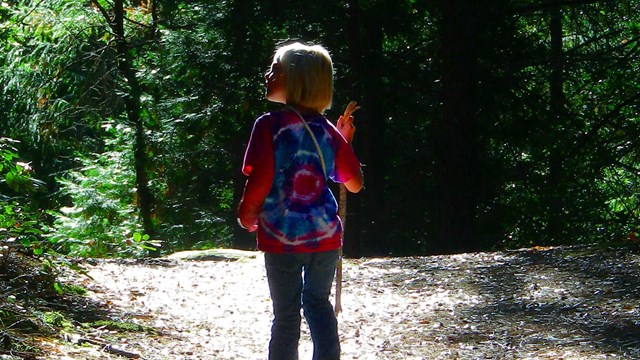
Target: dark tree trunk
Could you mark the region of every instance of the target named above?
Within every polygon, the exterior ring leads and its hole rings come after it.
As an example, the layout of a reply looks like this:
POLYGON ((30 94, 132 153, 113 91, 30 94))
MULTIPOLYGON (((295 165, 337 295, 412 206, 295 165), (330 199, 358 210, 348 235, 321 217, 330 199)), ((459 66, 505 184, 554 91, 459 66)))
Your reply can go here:
POLYGON ((439 243, 436 251, 444 253, 455 253, 476 250, 475 225, 477 199, 476 194, 477 138, 476 125, 477 101, 476 102, 478 56, 476 46, 478 39, 477 11, 479 6, 472 2, 461 0, 447 0, 441 2, 442 15, 440 27, 441 39, 443 102, 442 118, 435 122, 434 133, 437 152, 437 178, 439 189, 439 243))
POLYGON ((149 160, 147 152, 147 140, 145 136, 145 128, 141 114, 142 108, 140 98, 142 91, 139 81, 133 68, 133 60, 130 46, 125 38, 124 27, 124 9, 122 0, 115 0, 113 9, 114 13, 114 18, 112 23, 108 17, 104 19, 110 23, 116 38, 116 46, 118 57, 118 64, 119 70, 126 80, 128 88, 125 98, 125 104, 128 121, 134 128, 135 132, 134 159, 139 212, 145 233, 151 235, 155 235, 155 231, 152 219, 153 197, 150 191, 149 186, 148 168, 149 160))
POLYGON ((550 66, 551 70, 549 79, 550 99, 550 107, 548 129, 548 146, 550 150, 549 161, 549 171, 546 186, 542 197, 544 200, 547 213, 547 222, 546 233, 547 241, 554 243, 560 240, 562 216, 561 184, 562 174, 562 155, 560 145, 561 139, 560 127, 556 125, 563 120, 563 110, 565 103, 565 97, 563 87, 563 59, 562 11, 558 0, 554 0, 557 6, 550 9, 550 31, 551 43, 550 66))

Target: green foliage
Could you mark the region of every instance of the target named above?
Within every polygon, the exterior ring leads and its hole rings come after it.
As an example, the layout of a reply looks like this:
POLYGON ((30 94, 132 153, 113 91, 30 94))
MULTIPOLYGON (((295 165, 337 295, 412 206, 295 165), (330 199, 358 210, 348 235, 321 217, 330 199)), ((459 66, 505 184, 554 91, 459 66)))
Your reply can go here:
POLYGON ((19 161, 19 157, 15 146, 17 141, 7 138, 0 138, 0 243, 3 248, 2 253, 6 255, 8 249, 17 247, 29 249, 36 255, 42 254, 41 239, 42 231, 41 226, 42 212, 34 206, 31 198, 35 192, 42 188, 43 183, 31 176, 31 166, 27 163, 19 161))
POLYGON ((73 325, 71 321, 65 317, 65 315, 57 311, 52 311, 46 312, 41 313, 41 320, 46 324, 57 328, 61 328, 66 330, 73 329, 73 325))
MULTIPOLYGON (((141 82, 154 91, 143 97, 147 122, 154 130, 149 139, 155 157, 150 170, 154 178, 151 184, 155 195, 157 229, 165 240, 165 250, 229 246, 232 238, 231 230, 234 225, 234 175, 241 160, 242 146, 238 139, 245 141, 253 119, 254 103, 259 103, 256 95, 260 93, 261 71, 267 59, 251 58, 253 72, 245 74, 243 68, 247 65, 240 59, 230 54, 234 40, 227 33, 231 19, 229 3, 205 3, 198 6, 185 6, 171 16, 167 28, 161 32, 162 56, 153 51, 139 60, 141 82)), ((251 50, 243 49, 243 58, 251 50)))
POLYGON ((131 129, 125 126, 106 123, 103 128, 113 137, 106 141, 107 151, 87 157, 81 157, 77 160, 84 166, 68 173, 66 177, 60 180, 63 192, 70 197, 72 204, 62 208, 55 215, 55 220, 48 238, 55 250, 74 256, 93 257, 116 256, 142 256, 150 249, 151 239, 146 235, 141 235, 142 229, 137 217, 135 185, 135 178, 132 168, 133 157, 131 146, 133 136, 131 129))
POLYGON ((99 320, 97 321, 83 324, 84 327, 91 328, 99 328, 117 332, 136 333, 142 333, 157 334, 157 330, 153 328, 130 322, 119 321, 111 320, 99 320))
POLYGON ((616 168, 605 169, 603 179, 600 183, 603 188, 602 192, 608 194, 610 198, 605 202, 608 206, 607 219, 611 223, 616 223, 621 224, 617 234, 620 237, 625 237, 625 235, 638 232, 640 225, 640 185, 637 171, 630 167, 616 168))
MULTIPOLYGON (((0 8, 0 69, 2 133, 20 140, 19 154, 34 161, 23 167, 12 148, 4 160, 13 170, 1 169, 3 190, 0 227, 15 242, 24 242, 38 253, 45 250, 39 243, 39 224, 50 222, 40 209, 52 209, 55 222, 50 240, 56 250, 84 256, 145 255, 150 240, 163 238, 163 251, 231 245, 237 236, 234 212, 243 180, 238 170, 253 120, 273 105, 263 101, 262 74, 276 43, 290 37, 322 43, 331 50, 336 70, 335 108, 327 112, 334 121, 348 99, 358 100, 364 107, 357 115, 358 133, 354 146, 365 165, 367 187, 350 206, 350 232, 375 251, 401 253, 438 252, 433 240, 439 233, 437 143, 442 135, 435 126, 442 115, 442 51, 447 44, 440 44, 440 5, 416 1, 338 2, 312 4, 302 1, 276 2, 134 2, 125 7, 124 37, 139 91, 142 142, 130 133, 125 100, 133 93, 121 70, 114 34, 97 5, 112 13, 111 2, 51 1, 21 2, 0 8), (146 175, 152 195, 153 234, 145 234, 140 225, 136 185, 146 175), (31 191, 46 187, 28 177, 33 168, 46 183, 49 193, 38 198, 31 191), (136 165, 133 153, 139 143, 149 162, 136 165), (108 131, 101 127, 105 119, 115 119, 108 131)), ((640 9, 637 1, 583 3, 561 2, 562 48, 562 100, 550 94, 552 62, 550 16, 559 9, 545 2, 533 1, 487 2, 477 36, 478 80, 476 95, 478 169, 475 175, 477 241, 483 249, 551 244, 603 242, 630 233, 640 225, 638 175, 640 167, 639 66, 640 9)))
POLYGON ((109 39, 99 39, 103 33, 96 13, 84 7, 80 1, 49 1, 46 5, 25 3, 11 7, 12 17, 5 25, 9 36, 0 43, 6 52, 6 58, 0 76, 3 87, 3 101, 9 104, 6 119, 7 129, 29 141, 46 141, 49 146, 70 140, 77 132, 94 126, 95 115, 88 106, 94 101, 105 102, 105 111, 116 103, 105 97, 105 90, 112 86, 113 81, 100 62, 96 63, 96 58, 110 59, 110 54, 102 50, 99 42, 109 39), (86 63, 77 60, 82 58, 87 59, 86 63), (93 61, 93 67, 88 65, 93 61))

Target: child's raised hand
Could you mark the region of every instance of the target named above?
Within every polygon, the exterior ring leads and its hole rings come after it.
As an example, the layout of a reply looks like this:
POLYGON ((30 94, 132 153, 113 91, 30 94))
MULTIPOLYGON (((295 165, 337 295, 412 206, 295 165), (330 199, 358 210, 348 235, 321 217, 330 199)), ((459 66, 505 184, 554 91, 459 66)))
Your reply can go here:
POLYGON ((355 127, 353 124, 354 119, 352 115, 356 110, 360 109, 360 108, 355 101, 350 101, 346 107, 344 113, 339 118, 336 126, 339 131, 349 144, 352 142, 355 131, 355 127))

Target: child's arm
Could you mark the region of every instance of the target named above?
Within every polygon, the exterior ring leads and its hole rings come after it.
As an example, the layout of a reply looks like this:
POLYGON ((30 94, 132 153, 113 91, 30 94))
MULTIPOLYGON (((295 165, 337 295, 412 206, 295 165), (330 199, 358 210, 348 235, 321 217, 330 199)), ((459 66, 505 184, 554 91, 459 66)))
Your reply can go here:
POLYGON ((261 210, 263 204, 270 190, 273 179, 273 174, 272 171, 270 176, 268 173, 255 173, 249 176, 246 183, 242 199, 240 202, 238 209, 238 223, 244 228, 251 232, 255 231, 257 229, 258 221, 258 216, 261 210))
POLYGON ((269 131, 267 118, 260 118, 254 126, 244 159, 243 169, 243 173, 248 176, 242 198, 239 205, 237 214, 239 224, 244 228, 250 231, 254 231, 257 229, 258 217, 265 199, 270 191, 272 185, 274 174, 274 160, 272 144, 271 132, 269 131))
POLYGON ((359 192, 362 188, 364 183, 363 174, 361 169, 359 169, 358 173, 348 181, 344 182, 344 184, 347 190, 353 193, 355 193, 359 192))

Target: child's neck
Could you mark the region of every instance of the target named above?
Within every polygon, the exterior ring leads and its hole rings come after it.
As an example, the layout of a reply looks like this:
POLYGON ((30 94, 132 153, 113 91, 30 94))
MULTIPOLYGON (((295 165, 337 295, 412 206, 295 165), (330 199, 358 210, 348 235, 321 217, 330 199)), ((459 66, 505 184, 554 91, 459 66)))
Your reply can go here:
POLYGON ((286 106, 294 109, 301 114, 316 113, 317 111, 313 109, 302 106, 295 104, 286 104, 286 106))

